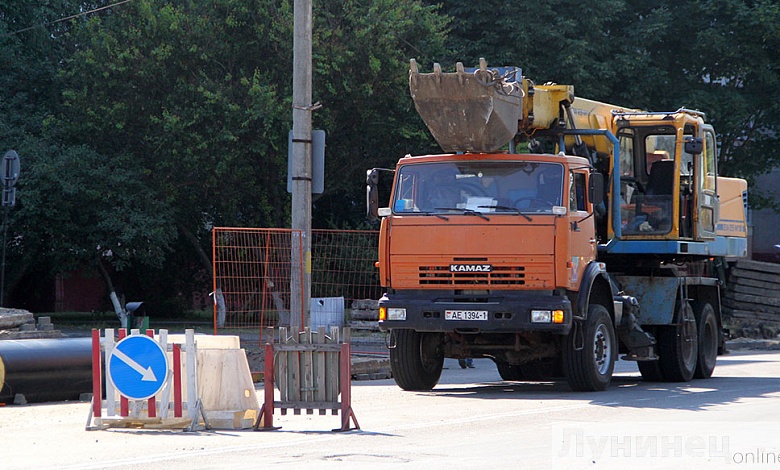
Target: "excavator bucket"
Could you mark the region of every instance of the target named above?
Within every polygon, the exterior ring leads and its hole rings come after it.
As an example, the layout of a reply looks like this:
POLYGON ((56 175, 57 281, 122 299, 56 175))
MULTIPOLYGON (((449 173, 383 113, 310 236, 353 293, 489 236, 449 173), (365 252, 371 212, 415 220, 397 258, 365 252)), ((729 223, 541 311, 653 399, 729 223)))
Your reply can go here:
POLYGON ((480 59, 480 68, 471 73, 464 70, 462 63, 458 62, 454 73, 442 73, 439 64, 434 64, 434 73, 418 73, 416 62, 413 58, 410 62, 410 92, 418 112, 440 146, 447 152, 492 152, 507 144, 518 132, 518 122, 522 115, 523 93, 519 83, 507 80, 496 71, 487 69, 485 61, 480 59))

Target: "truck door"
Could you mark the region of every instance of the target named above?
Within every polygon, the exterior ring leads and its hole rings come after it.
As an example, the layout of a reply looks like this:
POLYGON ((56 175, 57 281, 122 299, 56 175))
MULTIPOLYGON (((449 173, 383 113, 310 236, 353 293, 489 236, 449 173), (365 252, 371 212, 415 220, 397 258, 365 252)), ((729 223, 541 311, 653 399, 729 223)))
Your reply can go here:
POLYGON ((694 156, 696 163, 696 186, 699 190, 696 195, 696 213, 695 224, 696 230, 695 239, 714 239, 719 209, 719 202, 717 194, 717 152, 715 136, 712 126, 703 125, 703 138, 704 148, 702 153, 694 156))
POLYGON ((594 219, 588 209, 591 205, 587 198, 587 173, 582 171, 572 171, 569 178, 569 226, 572 227, 570 252, 571 256, 571 288, 578 288, 582 273, 589 263, 595 259, 597 246, 594 219))

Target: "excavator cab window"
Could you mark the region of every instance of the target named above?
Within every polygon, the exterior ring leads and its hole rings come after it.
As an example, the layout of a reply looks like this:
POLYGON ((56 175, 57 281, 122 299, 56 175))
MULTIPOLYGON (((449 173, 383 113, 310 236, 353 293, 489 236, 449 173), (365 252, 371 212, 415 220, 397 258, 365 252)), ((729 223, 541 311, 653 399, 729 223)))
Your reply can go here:
POLYGON ((621 205, 622 232, 626 235, 653 235, 669 233, 673 226, 673 205, 675 160, 674 162, 676 136, 675 129, 669 125, 651 128, 637 129, 638 144, 641 150, 639 172, 632 178, 626 178, 626 197, 621 205))
POLYGON ((634 144, 634 131, 631 129, 622 129, 619 134, 620 162, 620 171, 621 177, 635 177, 635 167, 634 163, 635 159, 634 144))

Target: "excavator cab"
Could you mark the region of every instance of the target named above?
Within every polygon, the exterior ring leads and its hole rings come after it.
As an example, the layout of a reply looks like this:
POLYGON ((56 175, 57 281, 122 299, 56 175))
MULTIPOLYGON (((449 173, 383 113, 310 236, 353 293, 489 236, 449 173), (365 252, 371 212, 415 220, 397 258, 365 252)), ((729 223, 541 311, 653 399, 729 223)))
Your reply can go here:
POLYGON ((711 126, 705 125, 696 112, 680 111, 675 113, 628 113, 618 118, 618 137, 620 150, 620 186, 613 192, 620 197, 620 216, 612 215, 613 232, 628 240, 656 240, 660 239, 704 241, 714 239, 718 205, 714 137, 711 126), (618 223, 621 229, 615 230, 618 223))

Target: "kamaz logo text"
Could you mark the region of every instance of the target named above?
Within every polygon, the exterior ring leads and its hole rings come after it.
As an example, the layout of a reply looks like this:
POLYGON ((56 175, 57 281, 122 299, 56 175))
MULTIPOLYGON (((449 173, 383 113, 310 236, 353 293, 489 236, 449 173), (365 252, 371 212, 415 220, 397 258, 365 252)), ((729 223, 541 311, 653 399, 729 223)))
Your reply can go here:
POLYGON ((450 272, 492 272, 492 265, 484 264, 469 265, 463 264, 450 264, 450 272))

